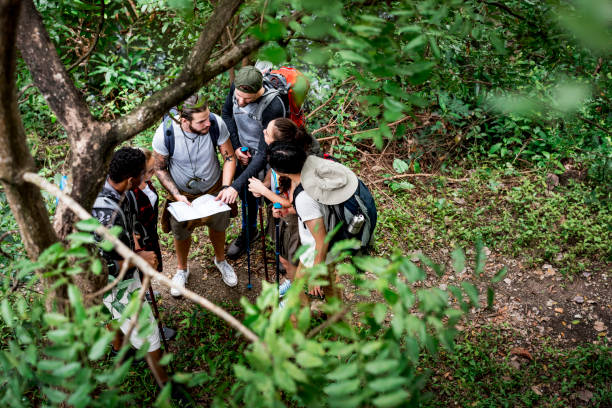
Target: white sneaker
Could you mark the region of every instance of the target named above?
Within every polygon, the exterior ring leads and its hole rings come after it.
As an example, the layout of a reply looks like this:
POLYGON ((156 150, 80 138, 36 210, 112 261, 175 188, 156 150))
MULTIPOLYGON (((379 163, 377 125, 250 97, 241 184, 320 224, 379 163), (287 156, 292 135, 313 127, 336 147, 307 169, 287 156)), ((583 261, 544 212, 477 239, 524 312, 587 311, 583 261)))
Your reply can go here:
MULTIPOLYGON (((180 286, 184 288, 187 282, 189 274, 189 270, 178 270, 172 279, 173 282, 180 286)), ((173 288, 171 288, 170 293, 173 297, 177 297, 181 296, 181 294, 177 289, 173 288)))
POLYGON ((283 297, 291 287, 291 282, 289 279, 285 279, 279 286, 279 297, 283 297))
POLYGON ((238 282, 237 277, 234 270, 232 266, 228 264, 225 260, 218 262, 214 259, 215 264, 222 274, 222 278, 225 284, 231 287, 236 286, 238 282))

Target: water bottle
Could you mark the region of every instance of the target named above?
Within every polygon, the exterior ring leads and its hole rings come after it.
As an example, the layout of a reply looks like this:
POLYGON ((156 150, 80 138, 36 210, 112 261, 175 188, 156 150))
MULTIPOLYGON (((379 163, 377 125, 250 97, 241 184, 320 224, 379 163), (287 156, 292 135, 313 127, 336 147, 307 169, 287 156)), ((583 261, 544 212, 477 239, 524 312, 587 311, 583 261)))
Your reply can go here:
POLYGON ((347 228, 348 233, 352 235, 358 235, 361 230, 365 222, 365 218, 363 214, 357 214, 352 217, 352 218, 347 228))

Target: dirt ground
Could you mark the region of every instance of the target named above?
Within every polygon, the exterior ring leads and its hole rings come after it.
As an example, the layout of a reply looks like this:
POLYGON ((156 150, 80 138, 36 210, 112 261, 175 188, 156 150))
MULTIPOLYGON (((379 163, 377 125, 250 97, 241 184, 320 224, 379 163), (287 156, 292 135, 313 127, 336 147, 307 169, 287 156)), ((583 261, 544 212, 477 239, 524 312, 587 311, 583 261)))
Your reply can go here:
MULTIPOLYGON (((527 269, 520 260, 506 258, 485 248, 488 255, 485 275, 492 276, 503 267, 508 267, 507 275, 495 288, 495 301, 493 311, 482 308, 471 313, 463 324, 479 326, 491 324, 507 326, 518 331, 524 340, 549 338, 559 345, 569 347, 575 343, 612 341, 612 276, 610 270, 586 272, 570 280, 559 273, 550 265, 527 269)), ((229 261, 238 275, 238 286, 231 288, 224 284, 218 271, 213 263, 210 243, 203 229, 196 232, 198 239, 191 251, 196 254, 189 262, 191 270, 187 287, 217 304, 238 303, 243 295, 253 302, 261 290, 261 283, 265 278, 262 255, 262 245, 259 239, 252 250, 251 263, 251 289, 247 288, 248 279, 246 254, 236 261, 229 261)), ((153 281, 154 289, 160 291, 161 295, 159 302, 165 311, 166 324, 171 326, 180 313, 193 307, 192 303, 181 298, 171 297, 168 289, 153 281)), ((432 272, 423 284, 429 287, 437 286, 445 290, 447 285, 466 280, 473 281, 471 271, 467 269, 460 274, 448 272, 440 278, 432 272)), ((171 278, 176 269, 176 257, 170 248, 164 252, 164 273, 171 278)), ((451 272, 449 251, 445 249, 432 257, 438 262, 446 262, 451 272)), ((269 280, 274 281, 273 252, 268 249, 269 280)), ((350 284, 346 281, 345 301, 355 301, 350 284)), ((239 219, 234 219, 228 235, 236 235, 239 219)), ((486 300, 486 285, 480 286, 484 307, 486 300)))

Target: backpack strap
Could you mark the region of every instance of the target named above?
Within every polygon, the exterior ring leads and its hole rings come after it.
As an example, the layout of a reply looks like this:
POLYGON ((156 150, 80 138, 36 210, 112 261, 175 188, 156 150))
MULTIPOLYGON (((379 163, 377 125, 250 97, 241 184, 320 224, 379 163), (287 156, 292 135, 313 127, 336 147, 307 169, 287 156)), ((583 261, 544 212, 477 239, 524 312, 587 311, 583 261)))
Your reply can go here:
POLYGON ((276 98, 278 98, 283 108, 283 117, 287 117, 287 110, 284 102, 281 97, 281 90, 271 88, 266 90, 259 103, 258 108, 253 115, 249 115, 251 118, 256 120, 261 123, 262 119, 263 113, 273 101, 276 98))
POLYGON ((172 118, 179 115, 177 108, 171 108, 169 112, 165 115, 163 119, 164 139, 164 143, 167 150, 169 154, 169 158, 173 156, 174 149, 175 145, 175 139, 173 123, 176 120, 172 118))
MULTIPOLYGON (((163 122, 164 130, 164 143, 169 153, 169 157, 173 156, 175 145, 175 140, 174 129, 173 124, 174 120, 171 115, 178 115, 178 111, 176 109, 172 108, 168 114, 164 116, 163 122)), ((217 146, 218 140, 220 136, 220 131, 219 127, 218 122, 215 116, 211 112, 210 118, 211 126, 210 124, 209 134, 211 138, 213 144, 213 148, 217 146)))
POLYGON ((210 122, 211 124, 209 129, 209 133, 213 146, 213 150, 217 146, 218 140, 220 136, 220 131, 218 122, 216 118, 216 116, 211 113, 210 116, 210 122))
POLYGON ((303 191, 304 191, 302 184, 301 183, 294 189, 293 193, 293 197, 292 204, 293 206, 297 213, 297 209, 295 203, 297 196, 303 191))
POLYGON ((124 228, 128 226, 127 221, 125 214, 119 205, 115 202, 107 197, 103 196, 96 197, 93 207, 95 209, 108 209, 113 211, 113 216, 112 214, 110 221, 112 225, 119 214, 122 219, 124 228))

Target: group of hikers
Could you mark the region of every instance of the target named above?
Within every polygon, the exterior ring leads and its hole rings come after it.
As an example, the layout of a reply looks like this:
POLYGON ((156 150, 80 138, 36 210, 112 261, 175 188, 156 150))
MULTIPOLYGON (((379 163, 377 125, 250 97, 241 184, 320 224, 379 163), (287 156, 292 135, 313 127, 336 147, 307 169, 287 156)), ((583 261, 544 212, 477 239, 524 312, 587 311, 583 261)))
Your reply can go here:
MULTIPOLYGON (((250 250, 250 245, 265 232, 257 228, 258 209, 266 203, 276 227, 275 238, 278 270, 282 271, 282 281, 277 277, 279 296, 283 297, 295 280, 305 276, 308 267, 321 263, 328 264, 334 260, 329 251, 331 243, 340 239, 356 238, 355 250, 366 248, 370 244, 376 221, 376 208, 370 192, 349 168, 320 153, 319 143, 305 129, 297 95, 291 95, 291 84, 267 64, 244 67, 237 71, 220 116, 211 112, 203 95, 193 95, 165 116, 153 138, 152 150, 127 147, 120 148, 113 154, 107 179, 93 206, 92 213, 104 226, 121 226, 120 240, 159 271, 163 271, 158 229, 160 196, 150 180, 155 174, 165 190, 165 202, 161 208, 161 229, 173 234, 178 267, 172 279, 176 286, 185 288, 190 274, 188 262, 195 227, 207 226, 214 253, 214 262, 226 286, 233 287, 238 284, 238 276, 229 261, 238 259, 250 250), (203 194, 212 194, 217 202, 227 204, 231 209, 204 218, 180 222, 169 211, 168 205, 174 201, 189 204, 203 194), (242 202, 242 227, 239 236, 226 248, 226 231, 232 218, 238 215, 237 200, 242 202), (308 248, 295 259, 293 258, 301 244, 308 248), (333 230, 335 234, 331 242, 325 237, 333 230), (217 150, 224 161, 219 163, 217 150), (285 81, 279 86, 273 80, 285 81)), ((130 321, 123 322, 112 344, 114 352, 118 352, 125 335, 130 334, 129 341, 136 350, 148 344, 147 361, 159 385, 165 384, 169 379, 159 361, 161 357, 161 338, 165 341, 172 331, 157 324, 151 314, 152 334, 139 337, 138 327, 130 332, 130 321)), ((103 299, 115 319, 121 317, 120 304, 126 305, 134 292, 142 287, 140 272, 115 252, 101 250, 111 276, 116 277, 123 271, 123 279, 131 279, 127 290, 112 289, 103 299)), ((329 268, 328 286, 310 286, 299 295, 305 305, 310 298, 341 297, 333 268, 329 268)), ((171 295, 177 297, 182 294, 178 289, 171 288, 171 295)), ((153 303, 156 298, 151 290, 147 299, 153 303)))

